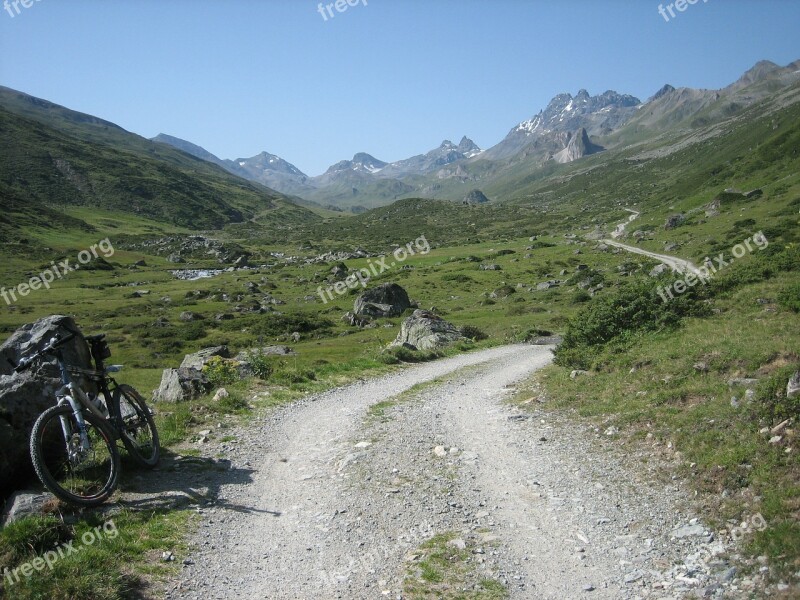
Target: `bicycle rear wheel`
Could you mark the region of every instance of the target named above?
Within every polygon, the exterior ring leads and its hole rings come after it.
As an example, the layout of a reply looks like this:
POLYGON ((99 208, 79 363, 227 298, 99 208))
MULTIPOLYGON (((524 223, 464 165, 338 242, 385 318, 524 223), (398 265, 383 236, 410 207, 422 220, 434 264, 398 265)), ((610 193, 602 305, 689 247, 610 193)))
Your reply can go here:
POLYGON ((141 395, 132 387, 124 384, 118 386, 114 391, 114 402, 118 407, 122 423, 121 438, 126 449, 134 461, 145 468, 154 468, 160 460, 160 445, 158 432, 151 412, 141 395))
POLYGON ((39 417, 34 426, 31 437, 30 448, 34 469, 44 485, 59 498, 69 503, 84 506, 96 506, 106 501, 116 489, 120 471, 120 458, 111 433, 104 422, 87 411, 83 413, 89 442, 89 449, 83 449, 78 424, 70 404, 50 408, 39 417))

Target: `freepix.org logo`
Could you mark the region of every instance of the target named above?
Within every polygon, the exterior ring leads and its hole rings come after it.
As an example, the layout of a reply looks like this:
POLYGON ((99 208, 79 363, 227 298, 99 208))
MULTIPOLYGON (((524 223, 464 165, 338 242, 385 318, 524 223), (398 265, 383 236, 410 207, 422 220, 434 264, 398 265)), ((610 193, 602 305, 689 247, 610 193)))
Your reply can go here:
POLYGON ((3 6, 6 12, 13 18, 22 13, 21 8, 27 9, 32 7, 35 2, 39 2, 42 0, 4 0, 3 6))

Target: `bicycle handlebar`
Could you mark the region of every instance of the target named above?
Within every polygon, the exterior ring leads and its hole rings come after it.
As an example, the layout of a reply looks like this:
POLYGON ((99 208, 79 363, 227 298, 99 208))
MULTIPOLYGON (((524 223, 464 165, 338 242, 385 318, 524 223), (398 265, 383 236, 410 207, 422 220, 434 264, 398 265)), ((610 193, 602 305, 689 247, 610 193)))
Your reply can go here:
POLYGON ((15 372, 20 373, 28 369, 33 363, 37 359, 45 355, 50 354, 59 347, 75 339, 76 334, 72 333, 62 338, 58 336, 53 337, 44 348, 33 354, 23 358, 16 365, 9 357, 8 361, 14 368, 15 372))

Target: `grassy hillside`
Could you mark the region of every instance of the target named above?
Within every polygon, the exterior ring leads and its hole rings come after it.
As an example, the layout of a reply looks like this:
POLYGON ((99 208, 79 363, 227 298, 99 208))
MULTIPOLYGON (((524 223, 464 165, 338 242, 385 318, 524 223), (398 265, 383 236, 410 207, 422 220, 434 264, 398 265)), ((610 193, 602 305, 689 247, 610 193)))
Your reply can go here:
POLYGON ((12 240, 14 225, 21 227, 34 222, 36 214, 44 214, 62 227, 87 229, 85 225, 57 215, 76 207, 122 212, 166 224, 193 229, 219 228, 229 223, 238 223, 250 220, 264 220, 269 224, 272 211, 288 213, 298 222, 317 220, 316 214, 295 206, 282 195, 229 174, 220 168, 163 145, 154 143, 129 133, 109 123, 4 89, 0 93, 0 132, 6 141, 0 149, 0 195, 4 216, 4 228, 12 240))

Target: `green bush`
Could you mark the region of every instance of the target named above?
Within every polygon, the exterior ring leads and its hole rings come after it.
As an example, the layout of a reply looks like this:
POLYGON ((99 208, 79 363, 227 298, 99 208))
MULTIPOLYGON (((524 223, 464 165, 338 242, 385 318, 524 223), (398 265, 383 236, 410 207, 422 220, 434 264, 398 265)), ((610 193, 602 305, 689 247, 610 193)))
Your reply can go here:
POLYGON ((214 386, 220 386, 230 384, 238 380, 240 377, 238 369, 238 362, 217 356, 210 359, 203 367, 202 371, 214 386))
POLYGON ((778 295, 778 301, 780 305, 794 312, 800 312, 800 283, 795 283, 797 284, 790 285, 784 288, 778 295))
POLYGON ((222 414, 234 414, 250 409, 248 402, 240 394, 230 391, 228 396, 220 399, 215 406, 216 411, 222 414))
POLYGON ((477 341, 485 340, 489 337, 487 334, 477 327, 469 325, 465 325, 460 328, 460 332, 464 337, 477 341))
POLYGON ((700 285, 690 288, 684 293, 665 303, 658 293, 658 286, 671 283, 666 275, 655 282, 651 279, 638 278, 606 295, 596 298, 573 319, 569 321, 562 345, 555 351, 555 362, 561 366, 586 369, 590 367, 593 359, 602 347, 612 341, 625 341, 642 331, 656 331, 677 326, 684 317, 709 315, 709 307, 704 301, 708 293, 707 287, 700 285))
POLYGON ((247 353, 247 361, 250 365, 254 374, 261 379, 266 380, 270 377, 274 369, 273 362, 260 348, 255 351, 247 353))

